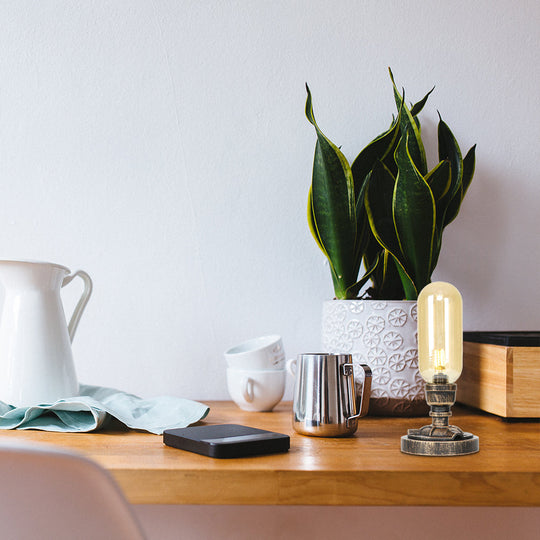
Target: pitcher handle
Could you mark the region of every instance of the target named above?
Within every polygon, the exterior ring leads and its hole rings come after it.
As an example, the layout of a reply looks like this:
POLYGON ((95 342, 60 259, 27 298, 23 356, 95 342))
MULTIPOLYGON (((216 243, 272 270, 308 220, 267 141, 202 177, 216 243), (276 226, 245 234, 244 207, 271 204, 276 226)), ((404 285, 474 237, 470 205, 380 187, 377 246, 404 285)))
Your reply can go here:
MULTIPOLYGON (((364 370, 364 380, 363 385, 360 405, 359 407, 360 411, 358 414, 348 417, 346 422, 348 427, 350 421, 367 415, 368 411, 371 392, 372 372, 370 366, 363 364, 358 365, 364 370)), ((344 375, 352 377, 353 373, 353 363, 342 364, 344 375)))
POLYGON ((80 319, 85 308, 89 300, 93 287, 92 281, 89 275, 85 272, 81 270, 77 270, 77 271, 65 277, 62 283, 62 287, 70 283, 77 276, 83 280, 84 284, 84 290, 74 310, 68 325, 68 331, 71 343, 72 341, 80 319))

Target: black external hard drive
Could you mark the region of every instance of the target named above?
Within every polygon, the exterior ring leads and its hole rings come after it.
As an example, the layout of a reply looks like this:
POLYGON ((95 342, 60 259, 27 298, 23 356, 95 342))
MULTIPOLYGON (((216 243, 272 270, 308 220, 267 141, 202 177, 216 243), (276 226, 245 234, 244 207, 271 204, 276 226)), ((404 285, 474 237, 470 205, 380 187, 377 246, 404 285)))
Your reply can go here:
POLYGON ((235 424, 223 424, 221 425, 207 425, 165 430, 163 434, 163 443, 169 446, 216 458, 231 458, 283 452, 289 451, 290 445, 290 439, 288 435, 278 433, 235 424))

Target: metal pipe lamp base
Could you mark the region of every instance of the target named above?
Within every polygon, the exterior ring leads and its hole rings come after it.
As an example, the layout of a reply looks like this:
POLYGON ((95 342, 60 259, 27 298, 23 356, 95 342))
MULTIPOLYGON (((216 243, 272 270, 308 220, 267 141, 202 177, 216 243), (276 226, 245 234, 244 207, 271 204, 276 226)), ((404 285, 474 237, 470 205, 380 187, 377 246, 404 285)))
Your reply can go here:
POLYGON ((463 432, 464 438, 453 440, 440 440, 436 437, 426 440, 416 439, 412 433, 420 430, 409 430, 408 435, 402 436, 401 441, 401 451, 408 454, 430 456, 455 456, 475 453, 479 451, 479 438, 471 433, 463 432))
POLYGON ((449 425, 449 418, 451 414, 451 407, 455 401, 457 385, 444 383, 428 383, 425 390, 426 394, 426 401, 431 408, 430 414, 433 424, 424 426, 418 429, 409 429, 407 434, 401 438, 401 451, 408 454, 431 456, 454 456, 471 454, 479 451, 479 438, 471 433, 464 432, 457 426, 449 425))

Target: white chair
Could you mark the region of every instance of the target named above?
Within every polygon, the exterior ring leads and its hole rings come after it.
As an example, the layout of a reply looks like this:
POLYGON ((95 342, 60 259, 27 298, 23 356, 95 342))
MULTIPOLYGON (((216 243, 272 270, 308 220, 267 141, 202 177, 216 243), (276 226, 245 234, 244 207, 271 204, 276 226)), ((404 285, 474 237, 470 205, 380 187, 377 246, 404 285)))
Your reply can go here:
POLYGON ((111 476, 95 462, 71 452, 43 446, 0 440, 0 538, 10 540, 141 540, 145 537, 128 502, 111 476))

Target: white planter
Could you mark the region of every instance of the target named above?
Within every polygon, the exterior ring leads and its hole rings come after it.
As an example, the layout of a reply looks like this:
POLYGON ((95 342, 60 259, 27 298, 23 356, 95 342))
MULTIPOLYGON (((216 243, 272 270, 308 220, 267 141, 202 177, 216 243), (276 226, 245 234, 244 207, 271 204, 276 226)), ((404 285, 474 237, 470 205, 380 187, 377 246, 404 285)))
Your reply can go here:
MULTIPOLYGON (((418 371, 418 362, 416 301, 339 300, 330 300, 323 303, 322 332, 322 344, 325 352, 352 354, 354 364, 369 364, 373 373, 369 415, 392 415, 407 416, 426 415, 428 410, 424 395, 424 382, 418 371)), ((357 380, 362 380, 362 368, 354 368, 357 380)))

